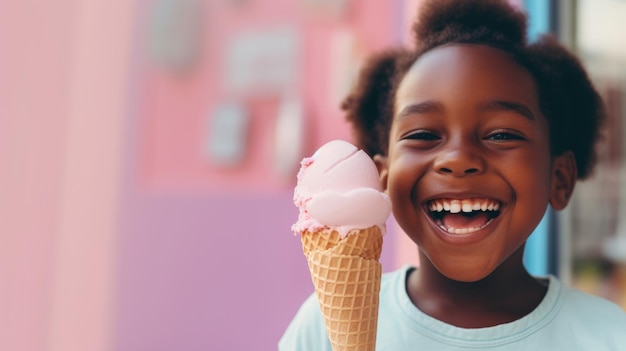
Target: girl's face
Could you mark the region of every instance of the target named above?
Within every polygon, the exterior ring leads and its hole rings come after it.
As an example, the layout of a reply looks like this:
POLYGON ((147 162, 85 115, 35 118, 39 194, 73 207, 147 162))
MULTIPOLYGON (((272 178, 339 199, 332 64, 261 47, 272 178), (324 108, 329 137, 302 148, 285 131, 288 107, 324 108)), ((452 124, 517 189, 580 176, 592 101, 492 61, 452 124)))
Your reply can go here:
MULTIPOLYGON (((397 91, 387 158, 377 157, 381 173, 381 180, 392 200, 394 216, 402 228, 418 245, 421 251, 444 276, 459 281, 476 281, 486 277, 517 250, 522 249, 525 241, 540 221, 556 188, 563 188, 556 179, 562 179, 562 167, 556 166, 550 155, 548 122, 540 111, 536 87, 532 76, 503 51, 482 45, 455 44, 434 49, 419 58, 403 79, 397 91)), ((566 203, 557 202, 557 207, 564 207, 566 203)))

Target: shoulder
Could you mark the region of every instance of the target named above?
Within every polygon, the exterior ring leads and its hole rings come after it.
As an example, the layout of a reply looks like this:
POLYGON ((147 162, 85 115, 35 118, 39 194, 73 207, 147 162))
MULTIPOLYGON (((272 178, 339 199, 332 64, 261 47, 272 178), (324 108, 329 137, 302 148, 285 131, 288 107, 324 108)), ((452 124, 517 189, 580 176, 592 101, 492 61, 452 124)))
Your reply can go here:
POLYGON ((605 299, 585 293, 579 290, 564 285, 553 278, 551 282, 554 281, 561 285, 559 316, 563 322, 567 324, 569 329, 582 337, 586 335, 595 338, 602 338, 609 343, 613 342, 617 345, 626 342, 626 312, 621 307, 614 303, 605 299))
POLYGON ((390 272, 382 274, 381 285, 381 296, 382 293, 395 291, 399 288, 404 286, 403 280, 405 280, 408 271, 414 268, 409 266, 405 266, 390 272))
POLYGON ((311 294, 301 306, 287 328, 279 342, 278 347, 279 351, 305 351, 309 350, 322 351, 331 351, 330 341, 328 339, 318 301, 315 294, 311 294))
POLYGON ((576 289, 563 285, 561 282, 562 288, 562 307, 565 313, 569 314, 571 317, 584 320, 601 320, 608 324, 612 324, 626 328, 626 311, 616 304, 608 300, 592 295, 588 294, 576 289))

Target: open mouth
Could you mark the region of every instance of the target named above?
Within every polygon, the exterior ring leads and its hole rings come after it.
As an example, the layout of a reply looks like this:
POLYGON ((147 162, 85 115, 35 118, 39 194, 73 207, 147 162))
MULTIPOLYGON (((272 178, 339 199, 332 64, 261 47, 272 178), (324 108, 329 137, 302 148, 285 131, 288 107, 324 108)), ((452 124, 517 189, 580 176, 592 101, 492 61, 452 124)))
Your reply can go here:
POLYGON ((484 228, 492 222, 499 215, 502 204, 496 200, 484 198, 472 198, 468 199, 437 199, 429 201, 426 205, 429 215, 438 226, 448 233, 453 234, 467 234, 475 232, 484 228))

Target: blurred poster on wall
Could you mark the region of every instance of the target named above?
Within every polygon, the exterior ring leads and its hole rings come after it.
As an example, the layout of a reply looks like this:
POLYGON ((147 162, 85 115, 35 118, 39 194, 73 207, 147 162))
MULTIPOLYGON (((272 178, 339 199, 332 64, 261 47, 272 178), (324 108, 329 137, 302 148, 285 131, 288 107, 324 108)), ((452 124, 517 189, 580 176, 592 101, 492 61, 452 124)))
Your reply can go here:
POLYGON ((204 23, 204 3, 199 0, 157 0, 151 5, 148 26, 148 46, 151 58, 158 64, 177 70, 190 69, 199 59, 203 37, 204 23))
POLYGON ((354 86, 366 55, 365 49, 357 36, 351 30, 343 28, 333 33, 329 43, 330 62, 329 89, 328 87, 329 99, 333 104, 338 106, 354 86))
POLYGON ((207 139, 207 152, 212 165, 220 167, 233 167, 239 165, 244 159, 247 140, 247 132, 249 120, 249 113, 244 105, 236 103, 221 103, 216 106, 210 116, 210 126, 209 135, 207 139))
POLYGON ((226 61, 225 66, 226 72, 224 85, 227 91, 237 96, 280 95, 294 87, 298 78, 298 36, 295 29, 287 27, 266 29, 242 34, 231 41, 226 49, 226 61))
POLYGON ((319 17, 330 18, 337 18, 342 16, 346 12, 348 7, 350 4, 350 0, 302 0, 307 10, 311 15, 319 17))

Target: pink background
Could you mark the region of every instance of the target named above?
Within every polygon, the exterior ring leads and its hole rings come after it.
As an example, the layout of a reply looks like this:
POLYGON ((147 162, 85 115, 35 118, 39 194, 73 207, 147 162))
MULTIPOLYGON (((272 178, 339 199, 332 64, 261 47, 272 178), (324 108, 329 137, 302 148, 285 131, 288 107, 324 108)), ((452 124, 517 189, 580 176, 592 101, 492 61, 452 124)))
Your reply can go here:
MULTIPOLYGON (((220 350, 275 349, 277 341, 300 304, 313 290, 298 238, 289 231, 298 213, 291 200, 296 171, 288 181, 275 174, 271 166, 272 131, 281 97, 234 96, 251 110, 251 122, 245 161, 234 169, 211 168, 201 148, 208 112, 220 99, 231 98, 214 79, 224 74, 220 54, 236 36, 276 24, 289 24, 298 34, 300 47, 299 80, 292 88, 305 100, 307 124, 306 154, 310 155, 316 147, 333 138, 350 139, 348 126, 344 123, 336 101, 328 100, 333 64, 329 44, 337 31, 349 29, 358 36, 367 51, 379 49, 400 41, 401 2, 360 1, 359 6, 340 18, 311 19, 298 2, 277 0, 270 2, 251 2, 244 12, 234 12, 224 8, 214 8, 221 16, 210 16, 211 28, 219 28, 220 32, 209 29, 205 44, 205 57, 190 75, 177 75, 154 66, 139 58, 136 71, 137 91, 135 127, 139 137, 135 142, 135 154, 129 157, 120 242, 120 264, 116 327, 116 348, 122 350, 188 350, 205 349, 220 350)), ((394 246, 394 235, 389 234, 382 263, 387 271, 396 266, 391 253, 394 246)))
MULTIPOLYGON (((406 40, 406 10, 413 1, 351 1, 359 4, 338 17, 314 15, 304 7, 305 0, 205 1, 201 60, 190 71, 180 75, 153 63, 145 50, 147 21, 153 1, 98 0, 0 1, 0 155, 2 162, 0 192, 0 349, 25 351, 124 350, 272 350, 300 303, 313 291, 299 241, 289 229, 298 214, 291 201, 295 175, 286 180, 274 174, 271 165, 272 130, 280 97, 229 96, 222 91, 223 50, 238 35, 278 25, 291 27, 299 37, 299 77, 291 89, 304 99, 307 121, 306 154, 332 138, 350 139, 349 129, 330 93, 336 62, 329 45, 338 33, 351 32, 358 39, 361 55, 406 40), (244 162, 231 170, 211 167, 204 152, 208 113, 217 102, 234 98, 252 112, 244 162)), ((385 272, 414 259, 412 249, 391 222, 382 259, 385 272)))

